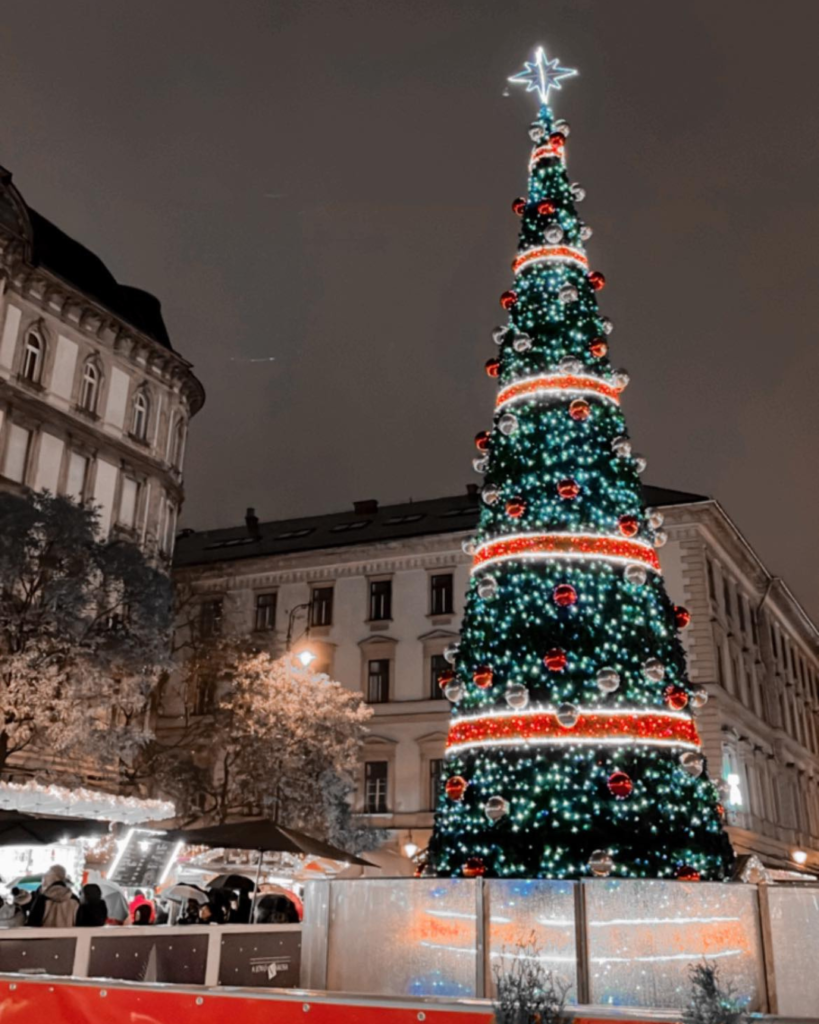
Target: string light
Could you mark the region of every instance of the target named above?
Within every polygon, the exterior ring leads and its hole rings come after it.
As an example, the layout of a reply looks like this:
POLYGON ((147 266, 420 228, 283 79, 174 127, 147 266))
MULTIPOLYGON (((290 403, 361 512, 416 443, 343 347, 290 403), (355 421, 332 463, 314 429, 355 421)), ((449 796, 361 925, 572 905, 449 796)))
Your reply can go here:
POLYGON ((518 273, 529 266, 542 263, 571 263, 584 268, 588 268, 588 259, 581 250, 568 246, 548 246, 532 248, 523 252, 512 262, 513 272, 518 273))
POLYGON ((500 408, 518 401, 546 396, 569 394, 576 395, 590 395, 603 398, 618 406, 621 389, 606 381, 590 375, 554 374, 534 377, 516 381, 500 390, 496 402, 496 407, 500 408))
POLYGON ((660 574, 659 560, 653 548, 639 541, 613 536, 556 533, 552 534, 519 534, 486 541, 479 546, 474 555, 472 572, 490 564, 514 560, 525 561, 559 559, 576 559, 587 561, 598 559, 620 563, 640 563, 660 574))

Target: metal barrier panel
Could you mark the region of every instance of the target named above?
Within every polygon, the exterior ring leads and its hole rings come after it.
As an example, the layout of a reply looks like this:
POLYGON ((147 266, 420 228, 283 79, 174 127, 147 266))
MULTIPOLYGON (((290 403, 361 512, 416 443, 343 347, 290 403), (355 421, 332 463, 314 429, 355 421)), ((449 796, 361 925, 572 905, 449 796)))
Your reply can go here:
POLYGON ((765 1005, 764 972, 755 886, 655 880, 597 880, 583 884, 585 893, 589 971, 590 1003, 645 1008, 685 1008, 690 996, 689 966, 707 959, 718 964, 722 981, 733 983, 737 994, 754 1010, 765 1005))
POLYGON ((819 888, 766 886, 769 911, 770 943, 776 988, 778 1014, 785 1016, 819 1016, 819 888))
POLYGON ((307 881, 304 891, 304 921, 302 931, 302 963, 301 986, 317 990, 327 990, 328 935, 330 894, 331 881, 307 881))
POLYGON ((571 985, 567 1002, 578 1003, 577 946, 575 911, 575 890, 577 883, 565 881, 491 879, 484 883, 488 909, 486 914, 488 967, 486 974, 486 995, 494 997, 496 990, 496 975, 498 971, 508 970, 516 956, 529 955, 519 948, 531 942, 540 950, 539 958, 545 969, 571 985))
POLYGON ((16 972, 31 974, 47 974, 59 976, 70 976, 73 970, 77 937, 69 931, 48 930, 46 937, 30 940, 30 930, 21 928, 0 931, 0 971, 9 973, 16 972))
POLYGON ((354 992, 393 995, 468 997, 476 995, 478 919, 477 882, 467 879, 396 879, 336 880, 330 884, 330 895, 327 988, 333 992, 354 992))
POLYGON ((131 929, 112 935, 99 932, 91 941, 88 974, 89 978, 107 978, 132 981, 203 985, 205 981, 205 971, 209 938, 217 941, 217 934, 164 934, 161 926, 148 929, 131 929))

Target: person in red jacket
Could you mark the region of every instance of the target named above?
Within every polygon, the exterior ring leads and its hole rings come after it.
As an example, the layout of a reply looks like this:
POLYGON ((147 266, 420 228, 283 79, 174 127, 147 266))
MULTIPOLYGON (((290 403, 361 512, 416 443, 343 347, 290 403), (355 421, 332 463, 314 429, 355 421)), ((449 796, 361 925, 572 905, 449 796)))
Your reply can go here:
POLYGON ((134 917, 136 909, 141 906, 146 905, 150 907, 150 914, 149 923, 154 925, 156 916, 155 905, 151 900, 147 899, 141 890, 137 890, 134 898, 129 905, 130 923, 134 924, 134 917))

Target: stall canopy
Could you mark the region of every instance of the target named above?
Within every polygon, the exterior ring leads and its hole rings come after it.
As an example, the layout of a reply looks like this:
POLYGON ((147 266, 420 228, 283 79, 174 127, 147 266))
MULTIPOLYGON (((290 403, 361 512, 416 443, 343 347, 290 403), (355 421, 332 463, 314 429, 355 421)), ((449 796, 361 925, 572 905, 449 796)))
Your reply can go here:
POLYGON ((74 839, 82 837, 107 834, 109 830, 108 822, 80 818, 60 817, 43 817, 11 811, 0 811, 0 846, 26 846, 55 844, 67 839, 74 839))

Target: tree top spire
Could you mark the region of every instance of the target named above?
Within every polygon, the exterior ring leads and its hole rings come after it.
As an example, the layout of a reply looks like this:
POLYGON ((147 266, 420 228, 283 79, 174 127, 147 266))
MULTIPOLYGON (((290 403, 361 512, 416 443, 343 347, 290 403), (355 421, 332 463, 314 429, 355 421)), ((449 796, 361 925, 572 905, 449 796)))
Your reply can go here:
POLYGON ((561 90, 561 80, 578 74, 578 70, 561 67, 557 58, 548 61, 544 47, 538 47, 533 62, 525 62, 524 70, 513 76, 509 77, 508 82, 516 84, 525 84, 527 92, 537 91, 543 105, 548 105, 549 89, 561 90))

